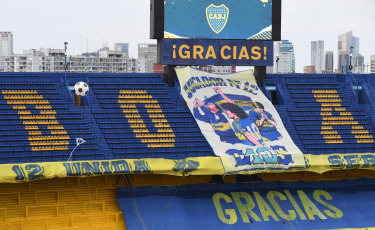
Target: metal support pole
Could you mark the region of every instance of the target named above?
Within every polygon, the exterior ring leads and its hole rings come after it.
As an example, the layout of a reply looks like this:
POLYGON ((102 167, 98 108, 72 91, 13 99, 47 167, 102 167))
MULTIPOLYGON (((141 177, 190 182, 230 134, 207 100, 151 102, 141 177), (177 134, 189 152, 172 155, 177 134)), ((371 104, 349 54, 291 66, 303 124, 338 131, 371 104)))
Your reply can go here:
POLYGON ((64 56, 65 54, 65 61, 64 68, 65 72, 64 77, 64 85, 68 84, 67 83, 66 75, 67 67, 67 61, 66 63, 67 59, 67 46, 68 42, 64 42, 64 47, 65 51, 64 56))

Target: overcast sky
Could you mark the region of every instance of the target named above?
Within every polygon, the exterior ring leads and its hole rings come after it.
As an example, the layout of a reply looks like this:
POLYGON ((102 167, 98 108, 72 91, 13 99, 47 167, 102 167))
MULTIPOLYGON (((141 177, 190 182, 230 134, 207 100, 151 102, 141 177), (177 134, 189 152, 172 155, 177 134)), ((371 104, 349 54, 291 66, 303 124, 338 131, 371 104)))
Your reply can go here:
MULTIPOLYGON (((150 0, 144 0, 15 0, 0 0, 1 5, 0 14, 0 31, 11 31, 14 35, 14 53, 22 53, 24 49, 55 48, 63 48, 64 41, 68 42, 68 54, 73 55, 88 51, 95 51, 106 44, 112 49, 114 43, 121 42, 130 43, 130 56, 137 57, 137 43, 157 43, 149 38, 149 20, 150 0)), ((296 65, 296 72, 303 72, 303 65, 310 65, 310 48, 312 40, 324 40, 325 51, 333 51, 335 64, 337 59, 337 40, 339 35, 349 31, 353 31, 353 35, 360 38, 360 53, 365 56, 365 63, 370 63, 370 55, 375 54, 375 0, 282 0, 282 38, 291 41, 295 47, 296 65)))

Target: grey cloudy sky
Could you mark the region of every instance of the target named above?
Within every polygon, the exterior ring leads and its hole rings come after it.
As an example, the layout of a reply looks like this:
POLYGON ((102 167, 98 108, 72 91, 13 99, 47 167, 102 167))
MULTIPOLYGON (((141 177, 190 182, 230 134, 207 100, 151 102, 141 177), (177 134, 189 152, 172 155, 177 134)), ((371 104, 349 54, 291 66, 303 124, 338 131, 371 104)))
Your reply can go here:
MULTIPOLYGON (((149 0, 18 0, 0 0, 1 5, 0 14, 0 31, 12 31, 14 35, 14 53, 22 53, 23 49, 56 48, 63 48, 64 41, 69 41, 68 54, 77 54, 88 51, 94 51, 102 47, 105 43, 112 47, 115 42, 130 42, 130 56, 137 57, 137 43, 157 43, 149 38, 149 0)), ((370 55, 375 54, 375 0, 282 0, 282 39, 290 40, 295 45, 296 67, 296 72, 303 72, 303 65, 310 65, 310 41, 315 40, 325 40, 325 51, 333 51, 336 63, 337 55, 337 39, 339 35, 352 30, 353 35, 360 38, 360 53, 365 56, 365 63, 369 63, 370 55)))

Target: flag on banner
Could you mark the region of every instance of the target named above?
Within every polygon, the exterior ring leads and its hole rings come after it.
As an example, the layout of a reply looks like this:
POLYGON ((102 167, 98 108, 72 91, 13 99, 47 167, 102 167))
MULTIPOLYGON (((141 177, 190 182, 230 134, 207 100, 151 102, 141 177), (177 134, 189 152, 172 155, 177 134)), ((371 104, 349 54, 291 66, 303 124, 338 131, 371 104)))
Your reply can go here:
POLYGON ((181 93, 205 137, 213 149, 216 155, 221 157, 224 168, 226 173, 243 171, 266 170, 270 170, 274 169, 285 170, 296 168, 303 168, 305 164, 303 155, 299 148, 295 145, 284 126, 280 117, 273 105, 264 95, 257 85, 252 70, 231 74, 214 74, 205 72, 189 67, 176 68, 177 75, 180 83, 181 93))

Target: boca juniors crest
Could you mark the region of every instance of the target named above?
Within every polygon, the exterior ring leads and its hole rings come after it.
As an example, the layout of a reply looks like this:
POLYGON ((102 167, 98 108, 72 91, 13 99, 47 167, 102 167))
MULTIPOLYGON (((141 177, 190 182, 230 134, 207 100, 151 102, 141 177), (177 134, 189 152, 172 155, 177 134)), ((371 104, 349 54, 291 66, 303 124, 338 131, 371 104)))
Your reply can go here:
POLYGON ((216 6, 212 4, 206 8, 206 15, 208 23, 211 28, 214 32, 218 34, 219 33, 224 29, 228 20, 229 14, 229 9, 223 4, 219 6, 216 6))

